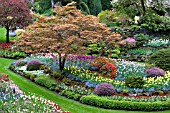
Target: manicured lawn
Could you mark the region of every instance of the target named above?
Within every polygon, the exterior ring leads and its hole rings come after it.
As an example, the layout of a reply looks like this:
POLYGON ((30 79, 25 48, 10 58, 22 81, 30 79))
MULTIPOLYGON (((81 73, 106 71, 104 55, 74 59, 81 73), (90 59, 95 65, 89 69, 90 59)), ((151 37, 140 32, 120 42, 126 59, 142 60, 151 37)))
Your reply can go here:
MULTIPOLYGON (((4 28, 0 28, 0 42, 5 42, 6 40, 6 36, 5 38, 6 33, 6 29, 4 28)), ((16 39, 14 37, 10 37, 10 41, 16 39)))
POLYGON ((128 113, 126 112, 131 113, 170 113, 170 110, 166 111, 156 112, 146 112, 132 111, 114 110, 109 110, 93 107, 85 105, 82 104, 60 96, 50 91, 46 90, 46 89, 35 84, 24 78, 20 76, 15 74, 12 72, 8 70, 8 67, 13 60, 8 59, 0 58, 0 72, 4 72, 8 74, 9 74, 10 79, 14 81, 14 83, 18 85, 20 89, 27 93, 31 92, 34 93, 39 96, 42 96, 47 99, 51 100, 61 106, 64 110, 69 111, 72 113, 128 113))

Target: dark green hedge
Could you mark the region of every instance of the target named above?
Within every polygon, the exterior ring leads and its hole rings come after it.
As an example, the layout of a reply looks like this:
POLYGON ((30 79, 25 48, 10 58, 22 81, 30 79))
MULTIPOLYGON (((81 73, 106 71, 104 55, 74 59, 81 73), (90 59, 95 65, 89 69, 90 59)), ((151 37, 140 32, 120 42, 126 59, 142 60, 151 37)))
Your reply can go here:
POLYGON ((82 95, 76 94, 74 92, 63 90, 60 94, 61 96, 65 96, 70 99, 72 99, 78 101, 79 101, 79 100, 81 96, 82 95))
POLYGON ((48 77, 44 76, 40 76, 42 77, 35 78, 35 83, 40 84, 38 85, 45 86, 47 88, 51 88, 55 82, 55 81, 51 79, 51 78, 47 76, 48 77))
POLYGON ((123 110, 140 111, 157 111, 166 110, 170 109, 170 101, 165 101, 149 102, 136 102, 126 101, 110 100, 104 97, 101 97, 93 95, 87 95, 89 96, 84 96, 80 98, 80 102, 84 104, 86 104, 98 107, 109 109, 118 109, 123 110))

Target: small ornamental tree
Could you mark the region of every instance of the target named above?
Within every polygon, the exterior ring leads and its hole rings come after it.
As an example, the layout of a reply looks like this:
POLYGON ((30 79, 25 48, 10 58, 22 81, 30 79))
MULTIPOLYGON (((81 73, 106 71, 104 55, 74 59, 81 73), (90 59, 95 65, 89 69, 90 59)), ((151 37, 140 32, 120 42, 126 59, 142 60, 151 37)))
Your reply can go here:
POLYGON ((16 27, 20 27, 21 28, 26 26, 30 23, 32 22, 30 14, 30 11, 28 7, 27 6, 27 2, 26 4, 25 0, 0 0, 0 26, 5 27, 7 31, 6 36, 6 42, 9 42, 9 30, 16 27))
POLYGON ((90 15, 86 16, 84 14, 83 15, 79 9, 78 11, 74 5, 70 3, 69 5, 61 7, 57 7, 53 10, 55 14, 55 16, 50 17, 46 17, 34 14, 33 15, 38 19, 35 23, 28 26, 26 32, 22 33, 21 37, 20 35, 20 40, 16 42, 16 47, 21 50, 26 52, 27 54, 38 53, 48 53, 46 52, 58 53, 59 59, 60 70, 64 69, 64 64, 68 54, 84 54, 89 52, 88 47, 87 49, 88 44, 93 44, 101 42, 105 43, 105 44, 108 48, 111 47, 111 48, 115 46, 119 41, 121 39, 121 35, 116 33, 112 33, 110 28, 106 27, 106 25, 104 24, 98 23, 97 17, 90 15), (61 54, 65 55, 61 57, 61 54))

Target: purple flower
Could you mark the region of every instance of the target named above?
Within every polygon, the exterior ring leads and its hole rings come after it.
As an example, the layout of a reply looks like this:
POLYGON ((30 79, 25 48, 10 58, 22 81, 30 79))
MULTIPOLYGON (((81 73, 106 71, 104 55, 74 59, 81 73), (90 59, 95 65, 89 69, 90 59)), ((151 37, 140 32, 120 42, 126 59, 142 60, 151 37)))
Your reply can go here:
POLYGON ((19 67, 21 66, 25 66, 23 65, 27 64, 27 62, 22 60, 17 60, 15 65, 19 67))
POLYGON ((148 74, 148 77, 156 77, 159 76, 157 77, 165 75, 165 71, 162 69, 156 67, 152 67, 147 69, 146 68, 145 73, 148 74))
POLYGON ((35 59, 36 60, 31 60, 26 64, 28 65, 37 64, 41 64, 41 62, 40 61, 35 59))
POLYGON ((27 69, 28 71, 39 70, 41 65, 43 64, 38 60, 30 60, 27 64, 27 69))
POLYGON ((106 83, 100 83, 102 84, 98 84, 94 90, 94 93, 100 96, 110 96, 115 92, 115 88, 110 84, 106 83))

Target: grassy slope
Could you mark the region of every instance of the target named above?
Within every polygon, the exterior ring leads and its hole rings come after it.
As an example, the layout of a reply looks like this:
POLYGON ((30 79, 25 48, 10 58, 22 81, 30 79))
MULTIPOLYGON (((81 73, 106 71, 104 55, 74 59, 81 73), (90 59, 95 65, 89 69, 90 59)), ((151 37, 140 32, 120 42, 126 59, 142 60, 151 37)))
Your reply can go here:
POLYGON ((9 74, 10 79, 14 81, 14 83, 18 85, 20 89, 27 93, 31 92, 50 100, 57 103, 58 104, 65 110, 67 110, 71 112, 72 113, 128 113, 126 112, 131 113, 170 113, 170 109, 169 111, 155 112, 146 112, 132 111, 114 110, 109 110, 93 107, 85 105, 82 104, 60 96, 37 85, 20 76, 17 75, 7 69, 10 64, 13 60, 6 59, 0 58, 0 72, 4 72, 8 74, 9 74))
MULTIPOLYGON (((5 37, 6 33, 6 29, 4 28, 0 28, 0 42, 5 42, 6 40, 6 35, 5 37)), ((10 37, 10 40, 14 40, 14 37, 10 37)))

